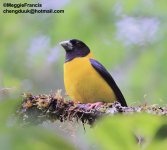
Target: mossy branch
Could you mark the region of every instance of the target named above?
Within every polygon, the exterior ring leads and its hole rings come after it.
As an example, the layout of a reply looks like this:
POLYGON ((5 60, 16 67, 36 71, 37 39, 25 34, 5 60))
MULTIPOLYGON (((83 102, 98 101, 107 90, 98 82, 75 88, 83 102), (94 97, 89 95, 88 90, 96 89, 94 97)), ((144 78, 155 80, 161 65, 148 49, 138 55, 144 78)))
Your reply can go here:
POLYGON ((94 108, 90 110, 87 109, 85 104, 76 103, 72 101, 67 101, 62 95, 61 97, 61 92, 60 90, 55 93, 54 93, 47 95, 44 94, 35 96, 30 93, 24 93, 23 96, 23 101, 21 105, 21 106, 17 112, 22 120, 26 123, 33 123, 37 124, 41 123, 45 121, 54 121, 58 120, 62 122, 67 121, 65 120, 71 121, 75 120, 74 119, 82 121, 83 123, 87 123, 91 125, 100 117, 107 115, 114 115, 119 113, 124 114, 128 114, 144 112, 146 113, 158 115, 167 115, 167 107, 160 107, 156 105, 144 105, 132 107, 122 107, 119 102, 110 103, 106 103, 97 108, 94 108))

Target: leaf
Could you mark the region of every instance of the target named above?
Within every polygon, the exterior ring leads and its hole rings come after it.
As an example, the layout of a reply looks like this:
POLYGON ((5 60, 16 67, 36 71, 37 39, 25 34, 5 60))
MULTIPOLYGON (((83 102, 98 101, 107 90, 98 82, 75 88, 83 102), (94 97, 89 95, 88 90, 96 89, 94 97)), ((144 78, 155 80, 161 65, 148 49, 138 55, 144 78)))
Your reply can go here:
POLYGON ((18 102, 17 100, 4 100, 0 101, 0 128, 3 123, 3 125, 6 124, 7 120, 8 118, 9 120, 9 117, 13 114, 11 113, 15 113, 16 109, 16 106, 18 102))
POLYGON ((110 117, 106 117, 106 118, 100 120, 96 125, 95 129, 95 133, 91 133, 90 136, 97 145, 101 146, 102 149, 108 150, 112 149, 117 150, 127 149, 130 150, 139 149, 139 147, 137 143, 136 136, 137 134, 137 137, 144 137, 145 145, 149 143, 153 138, 157 130, 162 123, 163 122, 161 118, 162 117, 144 114, 134 114, 132 115, 118 115, 110 117))
POLYGON ((104 119, 103 119, 99 122, 95 128, 95 132, 96 133, 92 134, 94 140, 96 144, 100 145, 103 148, 101 149, 109 150, 113 149, 114 150, 122 150, 123 148, 125 149, 132 150, 137 147, 136 146, 135 139, 132 133, 130 126, 127 126, 127 123, 125 123, 126 119, 127 118, 121 117, 119 115, 115 117, 108 117, 104 119))
POLYGON ((13 122, 12 123, 13 119, 12 114, 14 114, 16 110, 16 106, 18 105, 18 100, 4 100, 0 102, 0 143, 1 147, 0 149, 9 150, 39 150, 37 149, 44 150, 58 150, 62 149, 67 150, 74 150, 74 147, 73 147, 68 143, 58 136, 52 132, 51 132, 46 129, 39 127, 20 127, 22 126, 15 121, 13 122))
POLYGON ((161 126, 157 131, 156 136, 155 134, 155 139, 160 140, 167 139, 167 124, 165 124, 161 125, 161 126))
POLYGON ((58 150, 62 149, 67 150, 74 150, 74 149, 70 144, 66 142, 61 138, 56 135, 57 134, 52 133, 45 129, 37 127, 20 128, 16 127, 17 128, 4 129, 4 131, 0 133, 0 142, 1 148, 6 148, 7 146, 9 150, 23 150, 21 149, 28 150, 39 150, 37 149, 44 150, 58 150))

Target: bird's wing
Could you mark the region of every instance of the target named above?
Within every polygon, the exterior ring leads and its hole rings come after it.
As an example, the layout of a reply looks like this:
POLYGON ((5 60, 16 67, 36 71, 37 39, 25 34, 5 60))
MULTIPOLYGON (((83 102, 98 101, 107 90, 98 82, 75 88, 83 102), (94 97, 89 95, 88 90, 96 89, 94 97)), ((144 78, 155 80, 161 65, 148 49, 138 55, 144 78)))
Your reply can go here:
POLYGON ((90 59, 90 62, 93 67, 101 76, 109 85, 114 92, 116 96, 117 100, 118 101, 120 102, 122 106, 127 106, 125 99, 123 95, 117 85, 114 80, 110 74, 105 68, 102 64, 97 61, 93 59, 90 59))

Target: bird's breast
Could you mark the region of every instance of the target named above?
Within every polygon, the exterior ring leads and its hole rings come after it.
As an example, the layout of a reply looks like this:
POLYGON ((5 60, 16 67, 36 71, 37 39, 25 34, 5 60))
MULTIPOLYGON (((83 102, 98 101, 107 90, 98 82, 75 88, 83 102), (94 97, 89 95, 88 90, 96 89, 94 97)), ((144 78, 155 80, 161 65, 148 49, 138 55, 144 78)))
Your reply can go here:
POLYGON ((65 88, 67 93, 73 100, 82 102, 84 103, 101 101, 108 102, 112 102, 116 100, 115 95, 113 91, 103 78, 100 76, 92 66, 89 60, 89 58, 85 57, 79 57, 81 58, 76 58, 71 61, 65 63, 64 66, 64 80, 65 88))

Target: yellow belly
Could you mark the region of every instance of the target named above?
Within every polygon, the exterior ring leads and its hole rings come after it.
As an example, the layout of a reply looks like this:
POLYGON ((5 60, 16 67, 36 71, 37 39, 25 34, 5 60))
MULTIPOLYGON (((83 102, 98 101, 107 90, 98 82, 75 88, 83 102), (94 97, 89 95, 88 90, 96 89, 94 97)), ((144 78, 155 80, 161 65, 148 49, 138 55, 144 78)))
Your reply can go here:
POLYGON ((65 88, 67 93, 74 101, 78 101, 84 103, 89 103, 101 101, 106 102, 112 102, 117 100, 113 91, 107 83, 98 73, 92 66, 90 63, 89 58, 92 56, 90 55, 86 57, 84 57, 76 58, 71 61, 65 63, 64 66, 64 80, 65 88))

